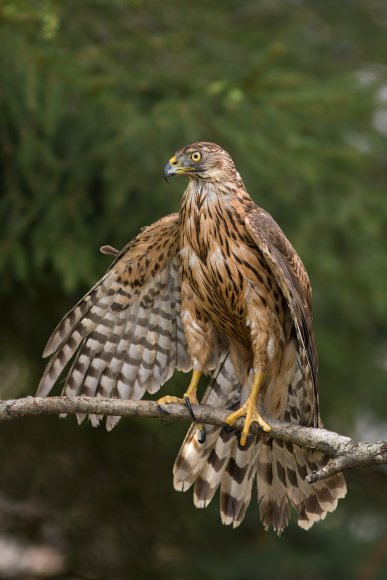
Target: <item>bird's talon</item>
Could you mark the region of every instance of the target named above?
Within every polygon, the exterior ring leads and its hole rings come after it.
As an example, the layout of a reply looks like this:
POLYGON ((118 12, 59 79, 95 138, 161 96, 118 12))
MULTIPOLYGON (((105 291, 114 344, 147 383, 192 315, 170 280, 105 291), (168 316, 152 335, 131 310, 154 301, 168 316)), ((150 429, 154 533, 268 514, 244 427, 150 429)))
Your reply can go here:
POLYGON ((252 408, 252 404, 247 401, 242 407, 227 417, 226 422, 227 426, 233 425, 237 420, 243 416, 245 416, 245 418, 242 432, 241 432, 239 441, 241 446, 245 446, 250 427, 253 422, 257 422, 260 428, 265 432, 270 432, 271 428, 269 424, 264 420, 256 408, 257 407, 252 408))
POLYGON ((193 411, 193 410, 189 396, 185 395, 187 396, 184 396, 184 400, 185 404, 187 407, 191 415, 193 420, 195 421, 196 419, 195 415, 193 411))
POLYGON ((166 415, 170 415, 170 413, 168 412, 163 404, 158 403, 158 406, 161 412, 166 415))
POLYGON ((207 434, 206 433, 206 429, 204 425, 203 425, 198 438, 198 442, 201 444, 203 444, 205 443, 207 434))
POLYGON ((197 421, 193 411, 192 404, 198 404, 196 396, 185 394, 183 398, 178 397, 169 395, 163 397, 158 400, 157 403, 160 408, 165 414, 169 415, 170 413, 166 410, 164 406, 172 403, 176 403, 185 405, 188 409, 194 421, 197 421))

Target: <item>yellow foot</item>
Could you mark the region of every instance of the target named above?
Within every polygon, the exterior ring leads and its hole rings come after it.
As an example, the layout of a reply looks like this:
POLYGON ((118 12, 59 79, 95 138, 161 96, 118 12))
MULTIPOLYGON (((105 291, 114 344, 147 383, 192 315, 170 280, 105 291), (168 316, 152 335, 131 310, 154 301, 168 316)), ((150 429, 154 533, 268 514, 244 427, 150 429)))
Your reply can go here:
POLYGON ((170 396, 168 395, 161 398, 157 400, 157 405, 162 405, 166 404, 173 403, 187 404, 187 398, 191 404, 191 405, 198 404, 198 401, 196 395, 194 396, 185 393, 182 398, 175 396, 170 396))
POLYGON ((241 416, 246 416, 244 423, 243 429, 241 433, 240 441, 240 445, 243 446, 245 445, 250 428, 252 422, 257 422, 264 432, 271 432, 271 427, 261 416, 256 408, 256 402, 248 400, 238 410, 228 416, 226 420, 226 424, 230 426, 234 424, 241 416))
MULTIPOLYGON (((183 395, 183 399, 175 396, 165 396, 161 398, 157 401, 157 404, 162 407, 166 404, 175 403, 185 404, 187 407, 193 419, 196 420, 192 407, 192 405, 198 405, 198 400, 195 394, 189 394, 188 392, 183 395)), ((162 409, 166 413, 168 414, 167 411, 162 409)))
POLYGON ((201 372, 197 370, 194 370, 192 376, 191 381, 186 393, 184 393, 183 398, 181 398, 174 396, 165 396, 159 399, 157 403, 160 407, 166 404, 175 403, 185 404, 188 408, 193 419, 196 420, 192 409, 192 405, 197 405, 198 403, 197 395, 196 394, 201 372))
POLYGON ((165 396, 157 400, 157 404, 160 405, 162 405, 172 403, 179 403, 184 404, 184 399, 174 396, 165 396))

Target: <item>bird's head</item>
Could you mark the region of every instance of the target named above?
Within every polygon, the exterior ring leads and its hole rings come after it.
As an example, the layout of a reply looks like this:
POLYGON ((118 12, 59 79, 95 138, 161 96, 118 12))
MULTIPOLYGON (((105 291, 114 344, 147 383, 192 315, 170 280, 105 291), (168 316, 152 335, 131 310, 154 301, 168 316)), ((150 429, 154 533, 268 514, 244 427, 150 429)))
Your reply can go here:
POLYGON ((211 181, 222 180, 232 177, 235 177, 236 173, 235 165, 228 153, 218 145, 210 142, 198 142, 184 147, 176 152, 174 156, 170 158, 168 162, 164 167, 164 177, 168 182, 168 178, 179 174, 186 175, 191 179, 198 180, 207 180, 211 181))

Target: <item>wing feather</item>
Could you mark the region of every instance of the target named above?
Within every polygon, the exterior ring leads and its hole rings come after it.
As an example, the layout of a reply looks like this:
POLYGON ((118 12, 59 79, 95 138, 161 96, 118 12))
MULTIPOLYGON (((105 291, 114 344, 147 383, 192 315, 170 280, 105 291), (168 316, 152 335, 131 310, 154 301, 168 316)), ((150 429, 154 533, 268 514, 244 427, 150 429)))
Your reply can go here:
MULTIPOLYGON (((63 389, 63 395, 83 395, 140 399, 146 391, 154 394, 176 369, 187 371, 192 367, 182 324, 180 310, 181 276, 178 252, 179 230, 179 214, 172 214, 141 230, 138 236, 120 252, 105 275, 74 307, 59 323, 48 342, 44 352, 44 357, 51 356, 36 394, 43 396, 48 395, 68 363, 74 358, 63 389)), ((118 417, 110 417, 107 424, 110 429, 118 421, 118 417)), ((101 418, 93 415, 92 424, 97 424, 101 418)))
POLYGON ((307 364, 309 368, 313 383, 317 401, 317 385, 318 363, 317 353, 312 326, 312 297, 309 279, 301 260, 295 250, 273 218, 266 211, 257 207, 248 214, 245 222, 248 232, 266 260, 277 282, 281 289, 290 310, 295 327, 299 346, 305 353, 307 364))

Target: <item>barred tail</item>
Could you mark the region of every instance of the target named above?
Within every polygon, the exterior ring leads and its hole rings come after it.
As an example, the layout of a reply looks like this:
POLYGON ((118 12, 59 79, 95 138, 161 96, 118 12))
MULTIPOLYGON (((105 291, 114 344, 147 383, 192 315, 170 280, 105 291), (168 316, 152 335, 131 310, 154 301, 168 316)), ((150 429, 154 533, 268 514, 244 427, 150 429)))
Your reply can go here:
MULTIPOLYGON (((306 480, 307 475, 325 465, 328 459, 323 453, 263 436, 249 435, 245 446, 240 447, 238 434, 226 428, 205 426, 207 437, 203 443, 203 426, 191 425, 174 464, 174 488, 179 491, 186 491, 193 485, 195 507, 206 508, 220 487, 220 510, 222 522, 235 528, 242 522, 251 499, 252 487, 256 476, 260 517, 266 529, 271 527, 280 534, 288 524, 292 506, 298 513, 298 525, 306 531, 316 522, 325 518, 326 514, 335 510, 339 499, 346 495, 346 484, 343 476, 339 474, 325 480, 310 484, 306 480)), ((264 401, 270 407, 269 397, 272 402, 283 399, 283 403, 277 407, 279 414, 275 415, 272 408, 267 416, 301 424, 314 424, 317 405, 313 405, 307 395, 311 391, 300 373, 299 366, 295 365, 291 371, 287 370, 270 384, 264 401)), ((237 379, 229 357, 219 372, 213 386, 209 388, 203 401, 216 407, 235 409, 240 403, 242 388, 237 379)))
MULTIPOLYGON (((314 523, 324 519, 328 512, 335 511, 339 499, 344 498, 346 494, 346 484, 343 474, 338 474, 327 479, 310 484, 305 480, 308 475, 326 465, 328 457, 319 451, 301 447, 291 443, 262 437, 258 443, 257 484, 260 517, 266 529, 271 527, 279 533, 287 526, 292 506, 298 513, 298 525, 307 531, 314 523)), ((278 417, 288 422, 310 426, 323 427, 317 411, 317 405, 313 403, 312 388, 308 376, 302 377, 299 365, 297 365, 288 389, 288 395, 283 417, 278 417)))
MULTIPOLYGON (((240 447, 238 439, 238 434, 228 428, 220 428, 209 425, 205 425, 206 437, 203 443, 203 427, 193 424, 188 431, 175 462, 173 471, 174 479, 174 486, 177 491, 187 491, 193 484, 194 488, 194 503, 197 508, 204 508, 208 506, 219 486, 220 488, 220 507, 222 522, 237 527, 243 519, 250 500, 252 485, 255 473, 257 445, 257 436, 249 435, 245 447, 240 447)), ((230 357, 227 358, 219 370, 216 378, 203 397, 202 402, 217 407, 235 409, 240 403, 242 388, 236 376, 230 357)))

